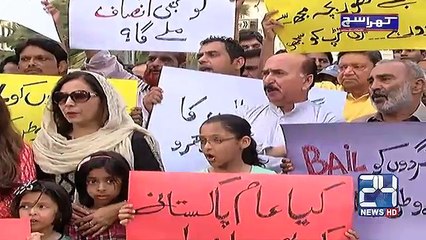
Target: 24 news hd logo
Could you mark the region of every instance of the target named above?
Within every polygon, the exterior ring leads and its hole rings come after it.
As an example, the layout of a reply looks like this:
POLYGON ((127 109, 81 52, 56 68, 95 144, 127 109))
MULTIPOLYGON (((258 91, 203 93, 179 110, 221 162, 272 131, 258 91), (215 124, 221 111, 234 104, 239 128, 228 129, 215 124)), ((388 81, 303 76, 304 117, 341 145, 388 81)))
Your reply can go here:
POLYGON ((398 200, 398 179, 395 175, 391 174, 381 174, 377 175, 369 174, 361 174, 358 178, 358 212, 359 216, 366 217, 383 217, 394 218, 399 215, 398 200))

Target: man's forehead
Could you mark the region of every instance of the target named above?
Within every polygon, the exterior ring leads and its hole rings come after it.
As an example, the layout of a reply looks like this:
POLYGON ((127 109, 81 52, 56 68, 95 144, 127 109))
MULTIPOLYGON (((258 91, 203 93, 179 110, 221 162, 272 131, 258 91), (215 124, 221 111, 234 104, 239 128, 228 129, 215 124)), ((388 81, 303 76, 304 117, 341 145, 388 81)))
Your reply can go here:
POLYGON ((385 63, 381 63, 375 66, 372 71, 371 74, 372 75, 395 75, 406 71, 404 64, 399 62, 389 62, 385 63))
POLYGON ((365 63, 372 62, 366 54, 358 53, 347 53, 340 58, 339 63, 365 63))
POLYGON ((310 58, 314 58, 323 59, 328 59, 327 55, 324 53, 307 53, 309 54, 305 54, 310 58))
POLYGON ((25 47, 21 53, 21 57, 23 55, 29 56, 27 55, 46 55, 53 56, 53 54, 37 46, 32 45, 28 45, 30 46, 25 47))
POLYGON ((305 60, 307 59, 307 57, 303 55, 299 54, 285 53, 281 54, 274 55, 267 60, 266 65, 274 66, 278 66, 278 68, 282 68, 284 66, 291 66, 295 65, 300 64, 305 60))
POLYGON ((176 58, 176 53, 168 52, 149 52, 149 56, 152 57, 163 57, 176 58))
POLYGON ((202 45, 199 51, 201 53, 215 51, 220 52, 225 50, 225 44, 219 41, 214 41, 216 42, 212 42, 202 45))
POLYGON ((241 40, 240 43, 240 45, 246 45, 253 44, 257 44, 261 43, 255 38, 251 38, 253 39, 243 40, 241 40))

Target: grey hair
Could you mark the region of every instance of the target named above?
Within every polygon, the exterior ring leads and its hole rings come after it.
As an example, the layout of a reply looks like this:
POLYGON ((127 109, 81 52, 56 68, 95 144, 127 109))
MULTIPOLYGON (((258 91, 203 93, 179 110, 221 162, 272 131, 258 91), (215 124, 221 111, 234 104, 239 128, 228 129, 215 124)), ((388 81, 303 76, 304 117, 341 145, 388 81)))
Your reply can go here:
POLYGON ((391 63, 395 62, 398 63, 402 63, 405 67, 407 71, 413 79, 417 80, 418 79, 423 79, 424 82, 426 78, 426 76, 425 71, 416 63, 412 61, 408 60, 386 59, 378 62, 377 65, 387 63, 391 63))

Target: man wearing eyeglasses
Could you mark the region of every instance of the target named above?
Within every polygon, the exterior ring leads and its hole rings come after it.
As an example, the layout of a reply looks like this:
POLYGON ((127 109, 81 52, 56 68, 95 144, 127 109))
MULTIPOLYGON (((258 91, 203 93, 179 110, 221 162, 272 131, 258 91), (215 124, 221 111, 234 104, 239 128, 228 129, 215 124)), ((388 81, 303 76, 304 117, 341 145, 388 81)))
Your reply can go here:
POLYGON ((347 97, 344 109, 344 117, 347 122, 350 122, 363 116, 372 114, 376 111, 370 100, 368 79, 372 70, 376 63, 383 59, 379 51, 359 51, 357 52, 340 52, 338 55, 338 67, 339 73, 337 78, 339 83, 347 93, 347 97))
POLYGON ((21 44, 15 49, 15 53, 18 58, 18 67, 19 73, 24 74, 40 75, 59 76, 66 74, 68 70, 68 57, 67 52, 63 49, 61 45, 53 40, 49 39, 41 38, 32 38, 27 40, 21 44))

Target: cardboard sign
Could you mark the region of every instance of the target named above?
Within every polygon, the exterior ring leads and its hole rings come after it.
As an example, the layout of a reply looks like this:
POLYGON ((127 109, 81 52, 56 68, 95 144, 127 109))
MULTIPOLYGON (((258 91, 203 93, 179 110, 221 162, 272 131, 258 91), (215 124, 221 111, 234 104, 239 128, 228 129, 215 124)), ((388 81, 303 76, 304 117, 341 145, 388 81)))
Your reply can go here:
POLYGON ((344 233, 352 226, 353 202, 353 183, 351 177, 335 176, 294 176, 263 174, 229 174, 183 173, 130 172, 129 201, 136 209, 136 215, 127 228, 127 240, 203 240, 226 239, 238 240, 249 239, 263 240, 280 239, 294 240, 299 239, 322 240, 340 240, 345 238, 344 233))
POLYGON ((29 219, 17 219, 7 218, 5 219, 0 219, 0 240, 27 240, 29 236, 30 238, 31 232, 30 223, 29 219))
POLYGON ((406 239, 419 239, 419 236, 426 236, 426 230, 424 226, 426 215, 426 194, 424 190, 424 185, 426 181, 426 127, 425 123, 402 122, 404 123, 365 123, 282 125, 287 145, 288 155, 295 166, 294 174, 330 175, 336 176, 343 175, 353 176, 356 188, 359 174, 393 174, 398 178, 397 199, 399 216, 394 219, 383 217, 370 217, 360 216, 356 212, 354 220, 355 230, 359 231, 360 239, 375 239, 400 240, 402 235, 406 239))
POLYGON ((424 10, 426 6, 426 1, 390 0, 359 1, 337 0, 317 0, 287 1, 284 5, 282 0, 264 0, 268 11, 276 10, 280 12, 273 17, 286 27, 279 29, 277 33, 284 46, 288 51, 305 52, 329 52, 352 51, 371 51, 379 49, 426 49, 426 27, 424 23, 424 10))
POLYGON ((129 0, 115 1, 93 0, 72 0, 69 7, 70 41, 71 48, 82 49, 136 50, 182 52, 197 52, 200 46, 200 42, 210 36, 222 36, 233 37, 234 33, 235 11, 235 3, 228 0, 192 0, 188 1, 174 0, 129 0))
POLYGON ((0 20, 3 20, 17 23, 41 34, 58 42, 61 42, 55 25, 52 16, 44 10, 44 6, 41 1, 33 0, 2 0, 0 3, 0 20))

